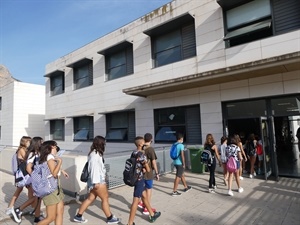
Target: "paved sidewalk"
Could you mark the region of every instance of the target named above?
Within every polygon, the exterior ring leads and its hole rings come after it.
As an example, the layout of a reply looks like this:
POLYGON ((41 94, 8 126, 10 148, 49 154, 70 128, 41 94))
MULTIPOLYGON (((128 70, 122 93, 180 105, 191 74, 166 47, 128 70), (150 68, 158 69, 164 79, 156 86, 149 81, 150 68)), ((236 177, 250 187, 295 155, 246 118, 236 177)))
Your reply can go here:
MULTIPOLYGON (((187 183, 194 188, 187 193, 184 193, 180 196, 172 197, 171 193, 173 185, 174 174, 172 173, 162 176, 160 181, 155 183, 155 187, 153 193, 152 206, 162 213, 161 217, 156 220, 155 224, 160 225, 183 225, 187 224, 196 225, 246 225, 250 224, 257 225, 287 225, 300 224, 300 179, 280 178, 279 182, 245 178, 241 183, 244 189, 244 193, 238 193, 234 188, 234 197, 227 196, 227 190, 223 183, 221 174, 217 174, 217 182, 218 188, 215 194, 208 193, 208 173, 198 174, 187 172, 186 177, 187 183)), ((121 224, 127 224, 133 189, 127 186, 123 186, 108 191, 110 194, 110 204, 112 213, 121 219, 121 224)), ((10 217, 5 214, 5 210, 11 197, 15 190, 12 181, 14 177, 0 171, 0 182, 1 186, 0 205, 0 225, 9 225, 16 224, 10 217)), ((84 215, 90 225, 106 224, 106 219, 101 209, 101 203, 98 199, 94 204, 89 207, 84 215)), ((77 224, 71 221, 81 203, 66 195, 66 202, 64 216, 64 225, 73 224, 77 224)), ((147 217, 138 210, 135 220, 136 225, 141 225, 150 224, 147 217)), ((33 217, 25 214, 21 223, 23 225, 33 224, 33 217)), ((26 193, 24 190, 17 202, 17 206, 26 200, 26 193)), ((179 191, 184 188, 180 183, 179 191)), ((236 187, 235 182, 233 187, 236 187)))

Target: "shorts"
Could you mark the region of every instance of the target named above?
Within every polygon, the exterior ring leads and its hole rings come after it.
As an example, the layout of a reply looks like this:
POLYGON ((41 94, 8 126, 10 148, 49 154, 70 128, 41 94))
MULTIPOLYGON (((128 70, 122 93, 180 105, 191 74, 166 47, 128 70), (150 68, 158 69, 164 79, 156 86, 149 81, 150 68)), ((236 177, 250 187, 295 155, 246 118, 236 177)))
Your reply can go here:
POLYGON ((135 185, 134 188, 133 198, 134 197, 141 198, 142 196, 142 194, 145 189, 145 180, 143 179, 139 180, 138 180, 135 185))
POLYGON ((153 180, 144 180, 145 182, 145 188, 148 189, 152 189, 153 187, 153 180))
POLYGON ((44 205, 47 206, 58 204, 61 200, 62 202, 64 198, 64 194, 62 188, 60 188, 56 190, 50 194, 42 198, 43 200, 44 205))
POLYGON ((236 161, 237 171, 240 167, 240 161, 236 161))
MULTIPOLYGON (((89 177, 87 183, 88 189, 89 191, 93 189, 95 185, 95 184, 92 183, 90 178, 89 177)), ((106 182, 105 177, 100 176, 100 179, 99 184, 106 184, 106 182)))
POLYGON ((176 171, 176 177, 177 177, 181 178, 184 172, 184 169, 182 165, 175 165, 176 171))
POLYGON ((259 161, 262 161, 263 159, 263 154, 259 155, 258 156, 259 161))

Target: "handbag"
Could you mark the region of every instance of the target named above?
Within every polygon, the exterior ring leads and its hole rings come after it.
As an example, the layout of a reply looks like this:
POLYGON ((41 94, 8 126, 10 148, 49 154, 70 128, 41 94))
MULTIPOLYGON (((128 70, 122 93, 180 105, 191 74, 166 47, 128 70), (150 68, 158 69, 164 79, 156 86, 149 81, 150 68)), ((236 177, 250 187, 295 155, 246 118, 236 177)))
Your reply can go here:
POLYGON ((89 177, 88 166, 88 162, 86 162, 84 167, 83 168, 81 175, 80 180, 81 181, 86 183, 87 182, 89 177))

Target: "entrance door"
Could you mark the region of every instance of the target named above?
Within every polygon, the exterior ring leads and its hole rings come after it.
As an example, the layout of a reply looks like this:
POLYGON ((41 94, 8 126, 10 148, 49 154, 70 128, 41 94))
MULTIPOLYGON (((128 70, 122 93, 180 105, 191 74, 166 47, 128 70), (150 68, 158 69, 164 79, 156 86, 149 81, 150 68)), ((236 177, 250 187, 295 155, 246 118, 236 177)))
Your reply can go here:
POLYGON ((274 177, 275 175, 275 179, 278 180, 278 172, 276 160, 276 156, 275 139, 273 125, 273 118, 270 118, 270 123, 269 123, 267 118, 265 117, 261 117, 260 120, 260 124, 261 132, 260 130, 261 135, 261 139, 263 147, 263 160, 264 170, 265 180, 267 180, 272 173, 274 177))

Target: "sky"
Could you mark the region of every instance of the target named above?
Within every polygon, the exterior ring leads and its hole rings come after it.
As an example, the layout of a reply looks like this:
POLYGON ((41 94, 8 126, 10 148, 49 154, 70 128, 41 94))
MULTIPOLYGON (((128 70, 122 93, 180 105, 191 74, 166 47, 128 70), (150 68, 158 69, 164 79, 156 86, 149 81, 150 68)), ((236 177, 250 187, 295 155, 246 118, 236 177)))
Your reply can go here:
POLYGON ((45 69, 46 65, 67 54, 137 19, 171 1, 172 0, 0 0, 0 64, 4 65, 10 72, 13 77, 23 82, 45 85, 45 69))

